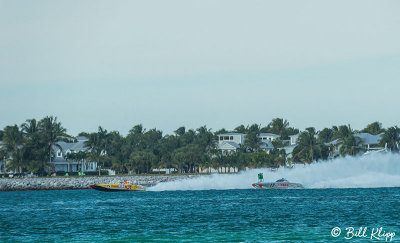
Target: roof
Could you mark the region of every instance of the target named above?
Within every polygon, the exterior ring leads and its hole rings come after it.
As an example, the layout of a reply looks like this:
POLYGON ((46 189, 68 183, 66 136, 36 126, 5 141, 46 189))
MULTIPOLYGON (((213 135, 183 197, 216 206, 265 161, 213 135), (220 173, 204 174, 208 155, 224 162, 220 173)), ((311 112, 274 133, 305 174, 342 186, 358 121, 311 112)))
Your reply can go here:
POLYGON ((263 149, 273 149, 274 147, 271 141, 267 140, 268 141, 262 141, 260 145, 260 148, 263 149))
MULTIPOLYGON (((368 133, 355 133, 354 136, 359 138, 363 144, 367 144, 374 145, 379 144, 383 133, 377 135, 373 135, 368 133)), ((328 143, 326 143, 324 144, 328 146, 331 145, 337 145, 339 141, 339 138, 328 143)))
POLYGON ((369 133, 358 133, 354 134, 355 137, 359 137, 360 138, 362 143, 367 144, 379 144, 382 137, 383 133, 377 135, 373 135, 369 133))
POLYGON ((224 133, 222 134, 217 135, 220 136, 224 136, 237 135, 245 135, 241 133, 224 133))
POLYGON ((276 134, 270 133, 260 133, 259 136, 262 137, 279 137, 281 136, 276 134))
POLYGON ((328 143, 323 143, 328 146, 331 145, 337 145, 339 141, 339 139, 336 139, 328 143))
MULTIPOLYGON (((65 152, 68 150, 75 152, 81 151, 85 151, 88 149, 85 145, 85 142, 88 140, 78 140, 78 142, 74 143, 67 143, 63 141, 59 141, 57 144, 61 147, 62 151, 65 152)), ((55 146, 52 146, 53 151, 55 151, 59 150, 59 147, 55 146)))
POLYGON ((79 141, 86 141, 89 139, 87 137, 83 136, 79 136, 75 138, 79 141))
POLYGON ((219 145, 219 149, 220 148, 225 145, 231 146, 237 149, 241 147, 236 143, 232 141, 225 141, 219 145))

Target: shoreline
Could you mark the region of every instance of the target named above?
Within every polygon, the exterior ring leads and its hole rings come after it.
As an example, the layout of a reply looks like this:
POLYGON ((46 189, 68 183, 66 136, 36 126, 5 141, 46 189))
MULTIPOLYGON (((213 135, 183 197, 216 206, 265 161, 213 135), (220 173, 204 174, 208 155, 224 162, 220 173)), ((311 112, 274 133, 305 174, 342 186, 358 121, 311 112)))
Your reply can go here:
POLYGON ((161 181, 172 181, 196 177, 199 175, 133 175, 129 176, 96 176, 74 177, 46 177, 24 178, 0 178, 0 192, 11 191, 35 191, 58 190, 78 190, 93 189, 89 186, 92 184, 116 184, 122 181, 127 180, 134 184, 141 184, 158 183, 161 181))

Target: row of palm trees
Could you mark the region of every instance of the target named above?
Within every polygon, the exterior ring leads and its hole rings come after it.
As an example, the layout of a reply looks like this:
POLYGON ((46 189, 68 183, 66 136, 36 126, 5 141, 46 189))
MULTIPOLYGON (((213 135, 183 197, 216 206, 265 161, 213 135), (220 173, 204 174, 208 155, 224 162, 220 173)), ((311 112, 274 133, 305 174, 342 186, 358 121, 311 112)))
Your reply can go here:
POLYGON ((62 127, 61 123, 57 121, 57 118, 52 116, 48 116, 38 121, 35 119, 30 119, 20 125, 6 126, 3 131, 0 132, 0 138, 5 146, 0 151, 0 158, 7 159, 7 169, 18 172, 31 171, 39 174, 43 174, 52 167, 51 161, 52 155, 52 146, 58 146, 59 148, 58 142, 69 137, 66 133, 66 129, 62 127))
MULTIPOLYGON (((280 118, 275 118, 265 127, 255 124, 248 126, 240 125, 232 131, 246 134, 245 142, 237 153, 225 155, 216 147, 217 135, 228 131, 224 129, 214 132, 204 126, 194 130, 181 127, 174 131, 173 135, 163 135, 161 131, 156 129, 147 130, 141 125, 134 126, 125 137, 115 130, 110 132, 101 127, 94 133, 83 132, 78 135, 88 137, 86 144, 88 149, 77 153, 69 154, 66 159, 76 161, 96 161, 104 168, 111 168, 120 173, 126 173, 132 171, 139 173, 149 173, 154 169, 173 168, 182 173, 196 173, 205 168, 212 168, 220 170, 227 168, 227 172, 231 172, 230 168, 242 169, 246 167, 276 167, 286 165, 288 161, 288 156, 282 148, 290 135, 296 134, 300 131, 289 126, 289 122, 280 118), (273 142, 275 147, 269 154, 260 150, 260 140, 257 136, 263 132, 269 132, 277 134, 282 138, 273 142)), ((21 125, 7 126, 0 133, 0 138, 5 146, 0 151, 0 158, 6 158, 8 169, 20 172, 31 172, 42 174, 52 169, 51 161, 53 154, 52 148, 57 147, 59 141, 73 141, 72 137, 66 134, 66 129, 58 122, 56 117, 49 116, 37 121, 31 118, 21 125)), ((291 162, 299 162, 306 163, 331 157, 335 149, 340 148, 339 155, 357 155, 364 147, 354 135, 357 131, 352 130, 350 126, 343 125, 338 127, 327 128, 317 131, 311 127, 300 133, 297 144, 292 153, 291 162), (335 144, 330 142, 337 140, 335 144)), ((398 127, 383 128, 379 122, 373 122, 361 131, 373 134, 383 133, 381 143, 393 151, 398 151, 399 137, 400 131, 398 127)))
POLYGON ((356 131, 351 129, 350 125, 334 126, 331 128, 325 128, 317 133, 314 127, 306 128, 305 132, 300 132, 297 145, 293 151, 293 161, 310 162, 321 159, 326 159, 330 157, 351 155, 353 156, 365 151, 365 147, 362 141, 354 134, 361 132, 368 133, 374 135, 382 134, 379 146, 385 148, 390 151, 395 152, 399 152, 400 136, 400 129, 396 126, 390 127, 387 129, 382 128, 381 122, 373 122, 361 131, 356 131), (338 154, 334 153, 338 149, 338 154))

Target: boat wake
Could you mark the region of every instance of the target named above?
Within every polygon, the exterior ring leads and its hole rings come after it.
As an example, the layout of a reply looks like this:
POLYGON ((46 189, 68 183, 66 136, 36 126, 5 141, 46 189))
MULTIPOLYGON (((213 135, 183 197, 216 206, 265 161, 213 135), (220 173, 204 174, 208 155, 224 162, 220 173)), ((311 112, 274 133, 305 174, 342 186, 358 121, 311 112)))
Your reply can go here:
POLYGON ((280 168, 275 171, 265 168, 253 169, 241 172, 237 174, 218 174, 199 176, 193 178, 173 181, 162 183, 148 189, 150 191, 182 190, 213 190, 236 189, 248 189, 252 188, 252 183, 257 182, 257 173, 264 173, 264 181, 275 181, 283 177, 292 182, 300 183, 306 188, 366 188, 389 187, 400 187, 400 155, 392 153, 376 153, 364 156, 354 157, 342 157, 331 160, 318 162, 306 165, 297 165, 292 168, 280 168))

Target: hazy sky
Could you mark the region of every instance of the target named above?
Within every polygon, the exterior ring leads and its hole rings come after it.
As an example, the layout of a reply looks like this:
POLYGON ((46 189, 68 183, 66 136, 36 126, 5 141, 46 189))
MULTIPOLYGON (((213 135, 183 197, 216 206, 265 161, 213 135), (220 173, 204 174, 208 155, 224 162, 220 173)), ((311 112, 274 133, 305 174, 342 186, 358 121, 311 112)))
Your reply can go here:
POLYGON ((7 125, 20 124, 29 118, 40 119, 47 115, 57 116, 69 133, 75 135, 81 131, 95 132, 100 125, 109 130, 117 130, 124 134, 133 126, 140 123, 147 128, 157 128, 168 133, 183 125, 190 129, 206 125, 214 131, 221 128, 232 129, 241 124, 268 124, 273 117, 287 118, 291 125, 302 129, 312 125, 318 129, 334 125, 349 124, 358 129, 378 119, 386 127, 400 124, 400 1, 221 1, 97 1, 4 1, 0 1, 0 130, 7 125))

